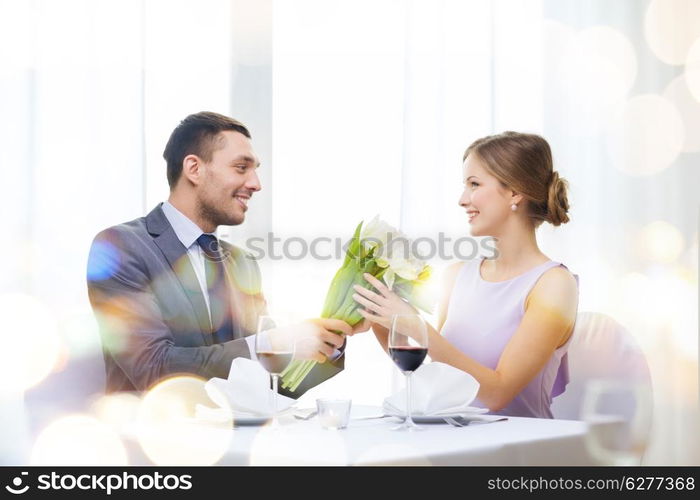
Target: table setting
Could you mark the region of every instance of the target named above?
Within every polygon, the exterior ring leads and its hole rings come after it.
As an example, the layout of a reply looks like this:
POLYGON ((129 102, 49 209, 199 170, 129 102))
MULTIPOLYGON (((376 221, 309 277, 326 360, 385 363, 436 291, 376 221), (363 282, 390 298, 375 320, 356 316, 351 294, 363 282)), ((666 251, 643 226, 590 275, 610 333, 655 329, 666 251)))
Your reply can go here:
MULTIPOLYGON (((273 421, 275 404, 281 426, 290 425, 298 421, 318 422, 322 428, 341 429, 358 422, 387 419, 392 422, 403 421, 406 416, 406 389, 402 388, 386 398, 382 406, 360 405, 353 406, 350 399, 319 398, 316 407, 298 407, 294 399, 271 392, 269 381, 269 373, 257 362, 241 358, 233 361, 228 379, 212 378, 205 385, 208 396, 217 407, 209 407, 198 403, 195 416, 203 421, 221 421, 230 419, 235 427, 267 425, 273 421), (343 426, 338 426, 337 419, 344 421, 343 426)), ((411 397, 412 417, 417 424, 445 424, 457 427, 473 424, 505 421, 506 417, 485 414, 487 410, 473 405, 479 385, 472 376, 443 363, 433 362, 421 366, 413 375, 413 384, 411 397)))
MULTIPOLYGON (((424 430, 416 432, 391 430, 405 421, 407 397, 403 387, 389 393, 379 405, 358 404, 340 394, 327 393, 316 401, 307 397, 301 402, 272 392, 269 373, 259 362, 241 358, 234 361, 227 379, 214 378, 202 383, 203 396, 193 408, 192 421, 186 426, 177 426, 178 432, 196 432, 204 440, 197 444, 193 439, 173 435, 161 442, 169 454, 156 456, 156 463, 161 463, 180 447, 187 446, 189 457, 199 448, 216 448, 210 455, 218 465, 581 465, 593 463, 584 446, 588 428, 585 422, 490 415, 473 404, 478 387, 470 375, 438 362, 425 363, 412 374, 411 406, 413 419, 424 430), (279 426, 271 425, 276 415, 279 426)), ((142 452, 143 440, 134 435, 128 439, 134 463, 152 464, 152 453, 146 456, 142 452)))

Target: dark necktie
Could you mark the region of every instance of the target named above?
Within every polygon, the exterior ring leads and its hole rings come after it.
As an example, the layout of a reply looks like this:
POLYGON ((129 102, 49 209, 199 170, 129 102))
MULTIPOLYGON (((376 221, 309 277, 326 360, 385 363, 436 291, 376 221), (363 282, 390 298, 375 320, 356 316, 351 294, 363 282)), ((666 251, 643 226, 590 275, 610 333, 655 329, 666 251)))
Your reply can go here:
POLYGON ((222 252, 217 238, 210 234, 202 234, 197 240, 205 255, 205 272, 208 290, 213 342, 222 343, 233 339, 230 305, 230 291, 227 283, 224 262, 225 256, 222 252))

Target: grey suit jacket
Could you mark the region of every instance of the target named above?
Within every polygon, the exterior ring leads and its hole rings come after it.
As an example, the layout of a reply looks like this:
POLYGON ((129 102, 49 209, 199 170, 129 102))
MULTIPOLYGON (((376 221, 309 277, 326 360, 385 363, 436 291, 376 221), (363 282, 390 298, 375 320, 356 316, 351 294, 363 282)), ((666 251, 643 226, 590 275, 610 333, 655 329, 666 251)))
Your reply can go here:
MULTIPOLYGON (((87 277, 89 299, 98 321, 105 362, 107 392, 145 390, 161 380, 176 374, 194 374, 207 379, 213 377, 227 378, 232 360, 238 357, 250 358, 249 349, 244 337, 255 333, 258 316, 266 313, 266 303, 261 288, 260 272, 256 260, 239 248, 222 241, 233 312, 233 340, 219 344, 214 343, 210 333, 206 304, 185 247, 180 242, 159 205, 146 216, 104 230, 95 237, 90 252, 87 277)), ((281 392, 296 398, 315 385, 341 371, 344 364, 344 355, 337 360, 317 365, 295 393, 281 392)))

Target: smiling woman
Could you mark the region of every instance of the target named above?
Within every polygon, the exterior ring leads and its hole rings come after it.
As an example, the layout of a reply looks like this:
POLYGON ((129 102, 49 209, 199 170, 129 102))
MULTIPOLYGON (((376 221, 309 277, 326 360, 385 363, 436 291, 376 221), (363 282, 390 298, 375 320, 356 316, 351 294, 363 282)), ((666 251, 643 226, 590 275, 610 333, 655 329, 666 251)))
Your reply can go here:
MULTIPOLYGON (((512 132, 505 132, 499 135, 486 137, 474 142, 464 153, 465 189, 459 204, 466 208, 471 224, 480 210, 481 203, 490 203, 492 197, 502 199, 504 203, 495 205, 502 209, 507 206, 512 212, 516 212, 520 205, 535 228, 547 221, 556 227, 569 221, 568 215, 567 182, 554 170, 550 147, 546 140, 537 135, 512 132)), ((475 236, 487 235, 495 229, 486 230, 483 226, 484 222, 491 214, 487 212, 485 217, 480 218, 479 226, 472 224, 471 232, 475 236)), ((506 212, 500 214, 498 223, 505 219, 506 212)), ((497 238, 499 234, 490 234, 497 238)))
MULTIPOLYGON (((536 242, 535 229, 545 220, 557 226, 568 221, 567 210, 566 184, 553 169, 550 147, 542 137, 512 131, 476 140, 464 153, 465 188, 458 204, 467 210, 472 236, 493 236, 496 241, 496 257, 492 260, 485 259, 460 263, 448 269, 436 328, 430 328, 429 356, 435 361, 442 361, 471 374, 480 384, 477 405, 488 408, 495 413, 517 416, 552 418, 550 407, 553 397, 563 392, 568 381, 567 351, 574 325, 578 301, 577 279, 560 263, 550 259, 541 252, 536 242)), ((362 315, 374 322, 373 328, 381 345, 386 349, 388 333, 385 320, 402 311, 406 305, 388 288, 376 280, 371 282, 379 294, 359 288, 368 310, 362 315)))

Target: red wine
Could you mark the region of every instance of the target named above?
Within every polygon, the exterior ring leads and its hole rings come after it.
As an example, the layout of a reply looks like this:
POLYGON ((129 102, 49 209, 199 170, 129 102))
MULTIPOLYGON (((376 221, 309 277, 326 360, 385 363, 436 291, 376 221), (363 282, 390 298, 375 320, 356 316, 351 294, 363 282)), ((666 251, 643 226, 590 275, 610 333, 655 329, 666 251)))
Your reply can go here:
POLYGON ((293 352, 258 352, 257 355, 259 361, 268 372, 272 374, 279 374, 289 365, 293 357, 293 352))
POLYGON ((416 370, 423 362, 428 352, 428 348, 412 347, 390 347, 389 352, 392 359, 401 371, 407 371, 411 372, 416 370))

